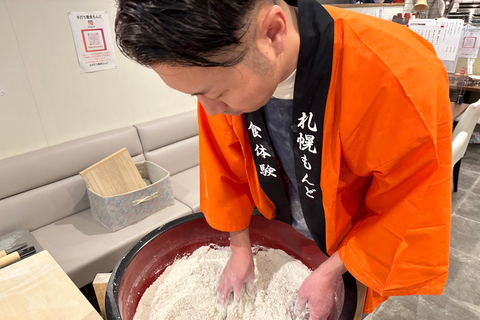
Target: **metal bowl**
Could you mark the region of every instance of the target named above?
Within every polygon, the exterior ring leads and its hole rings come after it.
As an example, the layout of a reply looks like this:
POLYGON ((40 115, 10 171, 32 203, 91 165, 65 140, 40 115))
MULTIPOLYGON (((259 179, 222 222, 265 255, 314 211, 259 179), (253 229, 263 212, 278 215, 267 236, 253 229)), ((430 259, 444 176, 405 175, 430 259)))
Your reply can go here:
MULTIPOLYGON (((198 248, 212 243, 221 246, 229 246, 229 234, 215 230, 208 225, 202 213, 200 213, 175 220, 152 231, 131 248, 115 267, 108 282, 105 303, 106 315, 108 320, 132 320, 140 300, 146 289, 159 277, 162 272, 178 258, 192 253, 198 248)), ((313 241, 309 240, 289 225, 277 220, 269 220, 261 216, 252 216, 250 227, 250 236, 252 245, 256 245, 283 250, 288 254, 300 260, 308 267, 313 270, 328 258, 319 249, 313 241)), ((343 285, 340 289, 344 295, 344 301, 342 310, 339 320, 350 320, 354 318, 357 300, 356 283, 352 276, 348 273, 343 276, 343 285)))

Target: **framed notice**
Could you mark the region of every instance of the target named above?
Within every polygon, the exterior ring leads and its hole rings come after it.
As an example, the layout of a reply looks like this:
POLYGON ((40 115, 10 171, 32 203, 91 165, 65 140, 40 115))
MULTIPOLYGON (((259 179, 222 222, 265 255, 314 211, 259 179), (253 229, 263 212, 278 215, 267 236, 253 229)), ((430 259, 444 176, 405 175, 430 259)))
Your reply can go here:
POLYGON ((110 29, 110 25, 107 12, 103 11, 97 11, 93 12, 68 12, 69 18, 79 63, 82 72, 93 72, 103 70, 116 68, 115 50, 110 29))

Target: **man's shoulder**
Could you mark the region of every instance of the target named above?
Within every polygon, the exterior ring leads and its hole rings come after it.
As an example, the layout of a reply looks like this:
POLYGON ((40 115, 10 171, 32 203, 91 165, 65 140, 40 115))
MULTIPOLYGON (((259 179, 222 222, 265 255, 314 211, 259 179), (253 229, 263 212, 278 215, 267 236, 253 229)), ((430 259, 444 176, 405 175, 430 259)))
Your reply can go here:
POLYGON ((384 44, 391 44, 392 48, 403 47, 413 47, 421 50, 425 50, 434 53, 433 47, 423 38, 405 26, 388 20, 375 17, 345 9, 331 6, 325 6, 325 8, 332 18, 335 24, 335 34, 338 35, 340 34, 348 40, 356 40, 356 42, 362 42, 371 47, 377 47, 375 44, 382 48, 385 48, 384 44))
POLYGON ((445 68, 436 54, 432 45, 422 37, 405 26, 393 22, 338 8, 326 6, 335 21, 334 35, 334 56, 341 58, 342 62, 351 61, 349 65, 350 71, 367 72, 373 68, 378 68, 393 76, 401 76, 408 72, 412 76, 423 77, 435 75, 443 78, 445 68))

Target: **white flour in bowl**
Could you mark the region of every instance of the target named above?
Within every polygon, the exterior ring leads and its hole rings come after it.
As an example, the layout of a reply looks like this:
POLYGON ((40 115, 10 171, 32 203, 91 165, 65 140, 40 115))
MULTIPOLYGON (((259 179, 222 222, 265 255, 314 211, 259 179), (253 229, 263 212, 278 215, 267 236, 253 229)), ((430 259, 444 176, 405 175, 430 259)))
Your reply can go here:
POLYGON ((255 266, 255 293, 253 298, 244 292, 240 304, 235 303, 231 294, 226 307, 222 307, 217 304, 217 296, 216 289, 218 281, 230 255, 230 249, 226 247, 203 246, 195 251, 191 256, 181 258, 168 267, 158 279, 146 290, 139 303, 134 320, 196 320, 234 320, 238 319, 249 320, 271 320, 294 319, 293 310, 298 291, 303 281, 311 272, 302 262, 288 255, 281 250, 253 247, 255 266))

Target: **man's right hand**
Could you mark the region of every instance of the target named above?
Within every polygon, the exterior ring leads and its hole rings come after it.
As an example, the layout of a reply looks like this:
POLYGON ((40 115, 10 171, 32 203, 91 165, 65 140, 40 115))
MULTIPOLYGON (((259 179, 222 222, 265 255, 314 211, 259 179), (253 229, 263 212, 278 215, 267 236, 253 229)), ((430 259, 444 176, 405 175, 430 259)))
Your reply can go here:
POLYGON ((232 253, 221 275, 218 286, 218 303, 225 305, 230 294, 233 290, 234 298, 237 303, 241 298, 243 284, 245 284, 247 292, 253 295, 254 271, 254 264, 249 235, 249 231, 248 227, 246 229, 239 231, 230 233, 230 246, 232 253))

